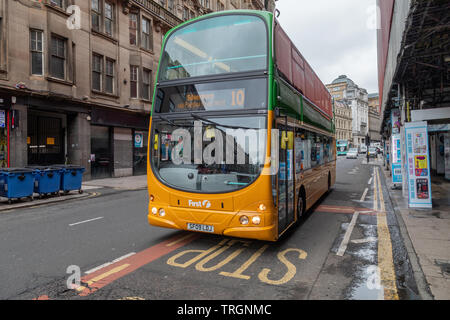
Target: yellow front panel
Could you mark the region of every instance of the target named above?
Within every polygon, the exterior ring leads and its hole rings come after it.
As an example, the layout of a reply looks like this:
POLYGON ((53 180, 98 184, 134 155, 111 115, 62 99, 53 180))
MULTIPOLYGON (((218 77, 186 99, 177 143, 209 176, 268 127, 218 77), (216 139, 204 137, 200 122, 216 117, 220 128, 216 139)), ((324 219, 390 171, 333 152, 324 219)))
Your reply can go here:
MULTIPOLYGON (((149 194, 153 200, 149 202, 149 210, 148 219, 149 223, 156 226, 187 230, 187 223, 194 223, 214 226, 214 233, 237 237, 250 238, 273 241, 277 239, 277 211, 273 204, 271 176, 263 174, 252 184, 238 191, 218 194, 203 194, 181 191, 167 187, 154 176, 149 161, 147 178, 149 194), (249 218, 249 225, 242 225, 239 218, 244 215, 249 218), (164 209, 165 215, 153 214, 151 208, 164 209), (257 225, 252 223, 253 216, 258 216, 261 222, 257 225), (262 205, 266 210, 260 210, 262 205)), ((270 172, 270 164, 266 164, 264 172, 270 172)), ((272 112, 269 112, 269 128, 272 120, 272 112)), ((270 146, 270 134, 268 138, 270 146)))

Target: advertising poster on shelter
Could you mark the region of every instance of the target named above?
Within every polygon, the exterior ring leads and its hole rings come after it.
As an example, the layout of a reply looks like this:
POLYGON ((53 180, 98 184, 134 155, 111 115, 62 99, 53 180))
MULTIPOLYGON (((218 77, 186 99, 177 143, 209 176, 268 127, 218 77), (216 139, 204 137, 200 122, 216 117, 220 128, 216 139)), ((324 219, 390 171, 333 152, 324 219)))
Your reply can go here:
POLYGON ((401 184, 402 182, 402 174, 401 153, 401 141, 400 134, 395 134, 397 135, 392 135, 392 140, 391 144, 392 148, 391 152, 392 158, 391 164, 392 174, 392 182, 395 184, 401 184))
POLYGON ((391 114, 391 118, 392 132, 393 136, 395 134, 399 134, 400 132, 401 123, 400 125, 401 117, 400 110, 398 109, 392 109, 391 114))
POLYGON ((432 208, 432 202, 430 174, 430 164, 428 142, 427 122, 411 122, 405 124, 405 131, 407 152, 406 156, 408 163, 407 167, 409 207, 413 207, 432 208))

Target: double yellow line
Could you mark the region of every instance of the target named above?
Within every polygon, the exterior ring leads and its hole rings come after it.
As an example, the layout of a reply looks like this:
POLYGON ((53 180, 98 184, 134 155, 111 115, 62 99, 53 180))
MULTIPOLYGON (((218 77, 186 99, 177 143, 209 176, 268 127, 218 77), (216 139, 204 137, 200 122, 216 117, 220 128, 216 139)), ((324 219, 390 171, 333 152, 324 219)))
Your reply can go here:
POLYGON ((379 174, 379 167, 374 167, 374 177, 373 181, 374 187, 374 195, 373 210, 377 212, 377 222, 378 244, 378 267, 380 271, 380 282, 384 291, 384 300, 398 300, 399 298, 397 290, 395 270, 394 267, 392 245, 390 234, 387 221, 384 199, 379 174), (378 204, 378 199, 379 201, 379 207, 378 204))

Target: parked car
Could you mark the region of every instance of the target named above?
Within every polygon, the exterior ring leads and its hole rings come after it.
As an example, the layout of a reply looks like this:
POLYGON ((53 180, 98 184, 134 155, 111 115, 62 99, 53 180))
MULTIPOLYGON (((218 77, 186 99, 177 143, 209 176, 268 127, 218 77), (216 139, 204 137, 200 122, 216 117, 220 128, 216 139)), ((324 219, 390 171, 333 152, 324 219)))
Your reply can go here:
POLYGON ((351 148, 347 153, 346 158, 349 159, 357 159, 358 157, 358 149, 356 148, 351 148))
POLYGON ((359 151, 359 153, 366 154, 367 152, 367 146, 365 145, 361 145, 359 151))
POLYGON ((377 156, 377 148, 373 147, 370 147, 368 150, 368 156, 371 158, 376 158, 377 156))

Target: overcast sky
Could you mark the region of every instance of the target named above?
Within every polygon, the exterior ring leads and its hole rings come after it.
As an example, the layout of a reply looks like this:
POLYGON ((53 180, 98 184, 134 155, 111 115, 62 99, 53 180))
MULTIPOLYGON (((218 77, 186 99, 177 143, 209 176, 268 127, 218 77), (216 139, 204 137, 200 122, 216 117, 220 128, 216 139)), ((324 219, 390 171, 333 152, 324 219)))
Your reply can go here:
POLYGON ((330 83, 340 75, 345 74, 359 86, 366 89, 370 93, 378 92, 376 28, 375 9, 376 0, 278 0, 275 5, 281 12, 279 20, 283 28, 320 78, 326 84, 330 83))

